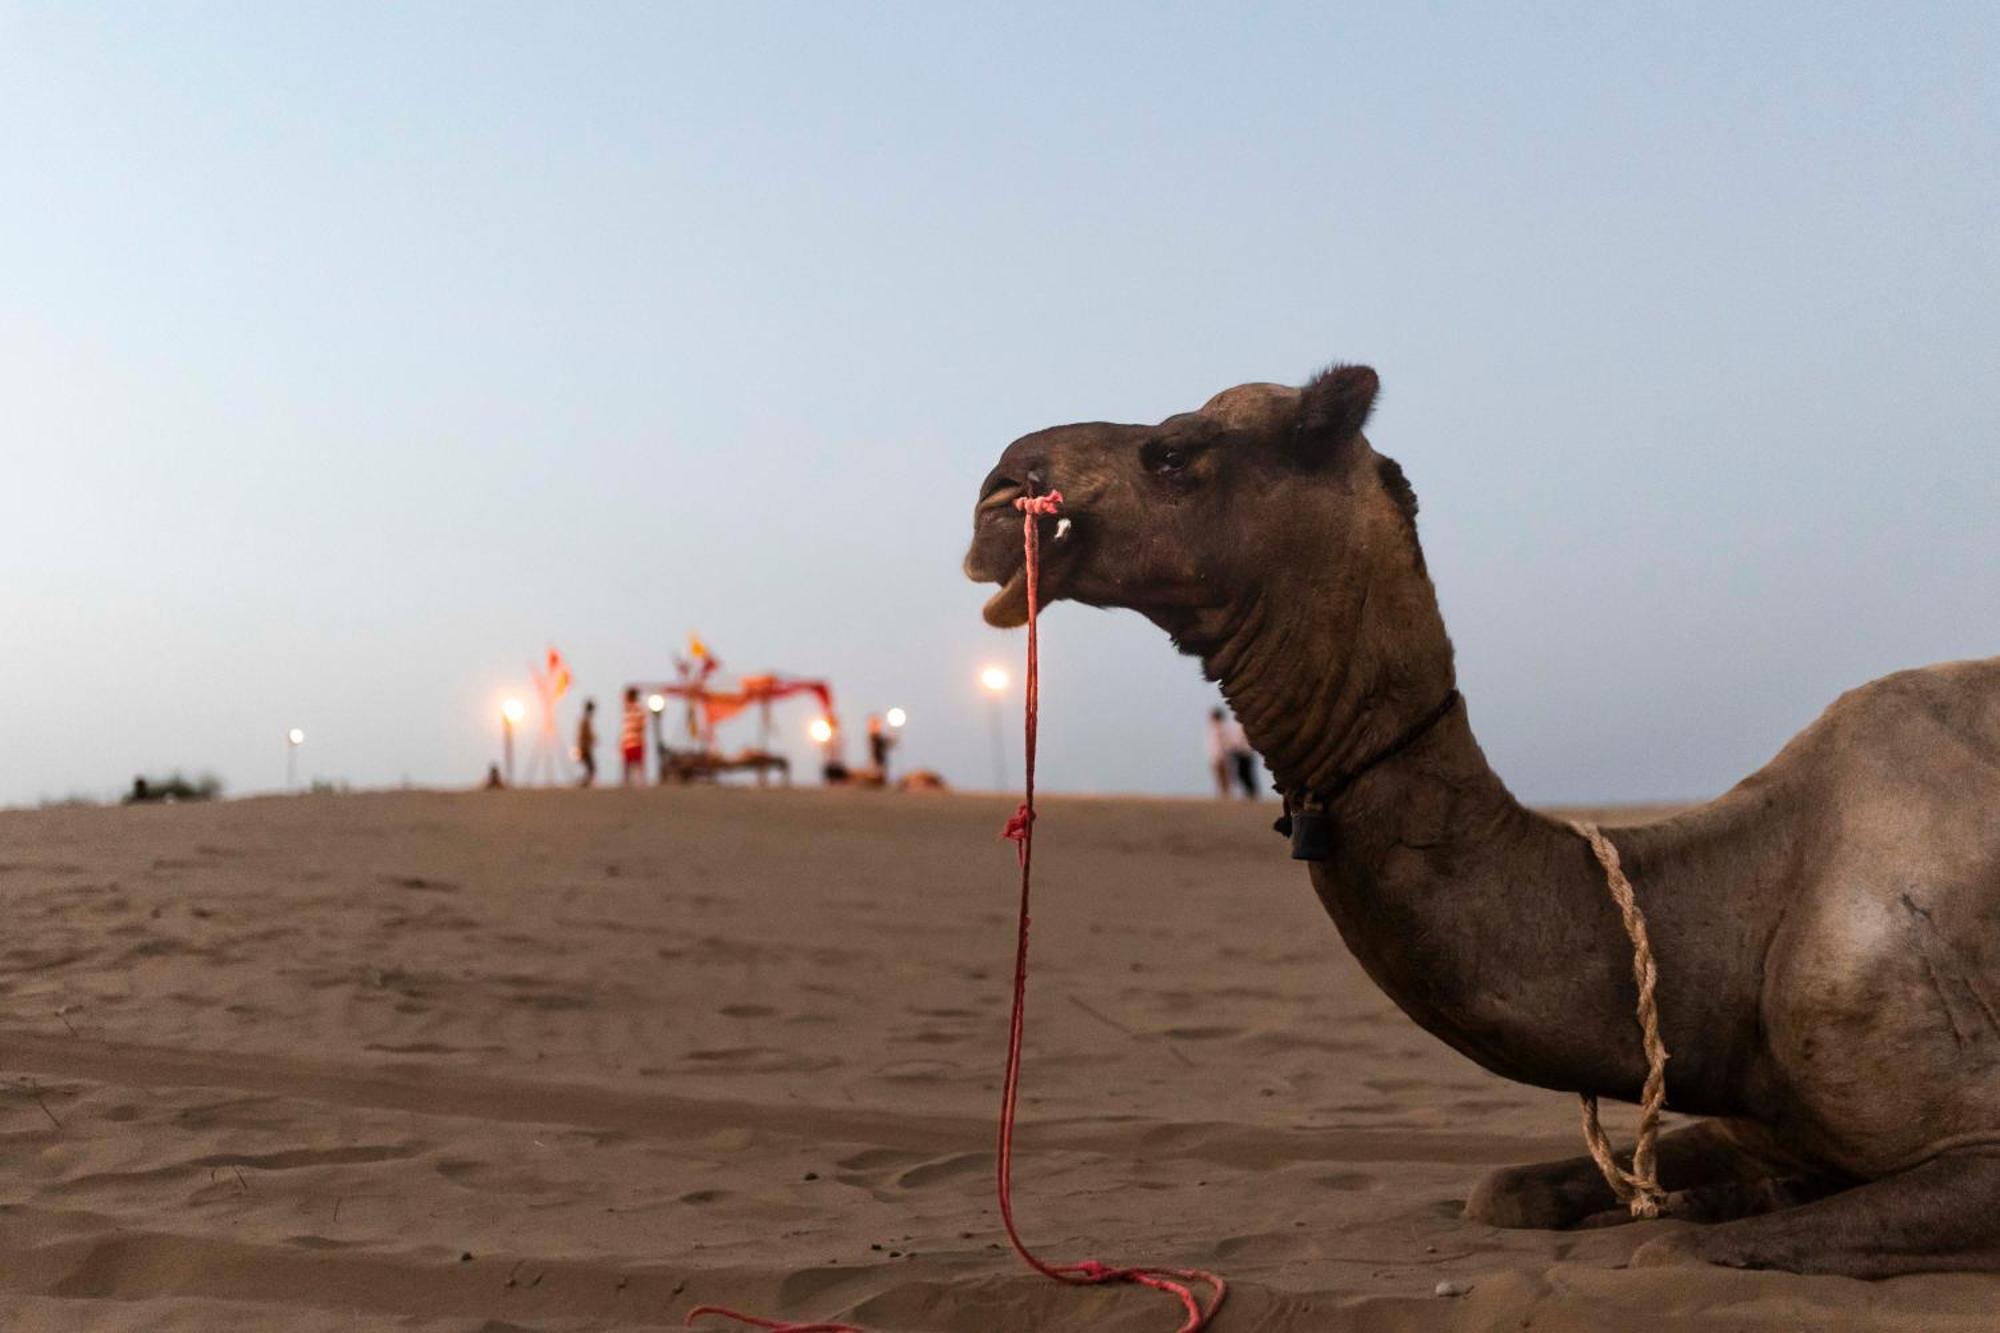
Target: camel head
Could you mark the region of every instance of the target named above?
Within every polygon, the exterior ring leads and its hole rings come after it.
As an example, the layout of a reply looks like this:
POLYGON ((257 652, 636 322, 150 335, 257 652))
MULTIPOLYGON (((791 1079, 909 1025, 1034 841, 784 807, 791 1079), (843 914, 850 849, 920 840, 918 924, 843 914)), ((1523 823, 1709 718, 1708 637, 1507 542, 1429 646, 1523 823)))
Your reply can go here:
POLYGON ((1291 582, 1316 599, 1364 587, 1375 550, 1389 547, 1422 570, 1414 539, 1415 499, 1396 464, 1375 454, 1362 433, 1378 392, 1378 376, 1366 366, 1334 366, 1300 388, 1258 383, 1228 388, 1196 411, 1175 415, 1156 425, 1090 423, 1059 426, 1023 436, 1008 447, 982 487, 964 572, 973 580, 1001 585, 983 609, 988 624, 1011 628, 1027 618, 1021 516, 1013 504, 1021 494, 1060 491, 1069 525, 1057 540, 1057 518, 1042 519, 1042 598, 1138 610, 1194 650, 1225 632, 1237 608, 1276 583, 1291 582))

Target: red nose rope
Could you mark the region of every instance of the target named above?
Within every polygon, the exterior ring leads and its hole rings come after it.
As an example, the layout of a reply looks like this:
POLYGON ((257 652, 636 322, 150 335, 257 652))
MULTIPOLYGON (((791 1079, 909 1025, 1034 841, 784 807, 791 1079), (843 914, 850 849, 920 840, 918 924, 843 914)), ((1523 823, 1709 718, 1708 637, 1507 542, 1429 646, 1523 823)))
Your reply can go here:
MULTIPOLYGON (((1014 506, 1024 514, 1024 579, 1027 602, 1027 654, 1024 737, 1024 799, 1001 833, 1016 843, 1021 879, 1016 959, 1008 1049, 997 1141, 997 1198, 1006 1236, 1017 1255, 1032 1269, 1049 1278, 1080 1287, 1130 1282, 1175 1296, 1187 1316, 1176 1333, 1202 1333, 1226 1298, 1227 1282, 1218 1274, 1201 1269, 1164 1267, 1116 1267, 1094 1260, 1052 1264, 1039 1258, 1022 1242, 1013 1217, 1011 1179, 1014 1131, 1017 1113, 1027 991, 1035 779, 1039 697, 1038 633, 1039 518, 1058 514, 1063 501, 1059 491, 1016 499, 1014 506), (1207 1286, 1214 1296, 1205 1309, 1193 1290, 1196 1283, 1207 1286)), ((689 1312, 685 1325, 708 1313, 777 1333, 866 1333, 857 1326, 838 1322, 794 1323, 771 1320, 707 1304, 689 1312)))
POLYGON ((1056 1265, 1045 1262, 1028 1249, 1018 1234, 1012 1211, 1011 1168, 1023 1042, 1028 969, 1035 773, 1038 730, 1039 682, 1038 643, 1039 517, 1058 514, 1063 500, 1058 491, 1045 494, 1018 499, 1015 506, 1024 513, 1025 583, 1027 602, 1027 663, 1025 689, 1024 766, 1024 799, 1002 834, 1016 842, 1021 879, 1016 962, 1009 1042, 998 1137, 997 1160, 998 1203, 1008 1240, 1023 1262, 1044 1276, 1075 1285, 1138 1284, 1173 1295, 1187 1314, 1177 1333, 1201 1333, 1226 1298, 1227 1284, 1220 1275, 1200 1269, 1161 1267, 1112 1267, 1094 1259, 1056 1265), (1206 1284, 1214 1296, 1205 1311, 1190 1284, 1206 1284))

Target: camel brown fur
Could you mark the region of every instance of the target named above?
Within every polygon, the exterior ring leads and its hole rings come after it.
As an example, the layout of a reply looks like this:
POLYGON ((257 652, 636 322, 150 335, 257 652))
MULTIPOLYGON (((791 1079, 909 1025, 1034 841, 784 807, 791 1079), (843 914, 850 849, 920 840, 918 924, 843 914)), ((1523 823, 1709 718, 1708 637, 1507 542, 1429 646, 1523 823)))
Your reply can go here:
MULTIPOLYGON (((966 573, 1000 585, 985 618, 1006 627, 1026 618, 1017 495, 1060 489, 1071 529, 1043 531, 1043 598, 1138 610, 1204 663, 1294 804, 1325 792, 1333 849, 1309 868, 1314 890, 1367 973, 1421 1026, 1491 1071, 1536 1086, 1635 1101, 1645 1078, 1629 946, 1591 850, 1572 830, 1519 804, 1488 765, 1455 692, 1454 659, 1417 541, 1414 494, 1363 435, 1379 382, 1366 367, 1334 367, 1301 389, 1246 384, 1154 426, 1089 423, 1040 431, 1013 442, 983 485, 966 573)), ((1660 1140, 1660 1178, 1673 1197, 1635 1263, 1693 1261, 1870 1277, 1938 1269, 2000 1269, 2000 658, 1899 673, 1847 694, 1760 771, 1714 802, 1665 823, 1608 831, 1635 886, 1657 960, 1669 1108, 1706 1119, 1660 1140)), ((1467 1214, 1497 1226, 1561 1228, 1601 1218, 1616 1202, 1591 1160, 1584 1158, 1495 1172, 1472 1191, 1467 1214)))

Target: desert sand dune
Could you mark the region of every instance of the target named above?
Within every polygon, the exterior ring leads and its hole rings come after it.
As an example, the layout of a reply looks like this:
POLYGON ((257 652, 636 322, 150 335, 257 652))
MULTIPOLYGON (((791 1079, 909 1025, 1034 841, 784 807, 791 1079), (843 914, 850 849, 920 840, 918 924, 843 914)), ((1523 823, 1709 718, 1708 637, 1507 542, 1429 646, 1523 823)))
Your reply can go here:
MULTIPOLYGON (((1167 1330, 1174 1312, 1151 1292, 1062 1289, 1024 1272, 1004 1248, 993 1203, 991 1145, 1011 968, 1014 879, 1001 798, 678 790, 389 795, 0 814, 0 888, 11 925, 0 951, 0 1328, 19 1329, 554 1330, 671 1328, 695 1303, 720 1301, 798 1317, 842 1314, 883 1330, 1167 1330)), ((1460 1220, 1458 1203, 1485 1167, 1578 1152, 1575 1100, 1495 1080, 1416 1029, 1359 973, 1269 824, 1273 809, 1194 802, 1052 798, 1039 825, 1035 968, 1016 1192, 1024 1232, 1046 1256, 1209 1265, 1236 1287, 1218 1330, 1990 1329, 2000 1325, 2000 1279, 1962 1275, 1861 1282, 1703 1269, 1624 1270, 1641 1228, 1558 1234, 1495 1231, 1460 1220)))

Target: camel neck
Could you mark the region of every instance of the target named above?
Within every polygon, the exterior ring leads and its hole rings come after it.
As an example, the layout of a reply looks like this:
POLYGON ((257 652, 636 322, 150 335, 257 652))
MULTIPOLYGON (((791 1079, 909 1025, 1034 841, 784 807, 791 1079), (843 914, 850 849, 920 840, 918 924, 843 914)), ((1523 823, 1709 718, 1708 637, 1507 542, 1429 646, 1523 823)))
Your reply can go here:
MULTIPOLYGON (((1539 1086, 1635 1100, 1647 1071, 1635 1021, 1629 946, 1593 855, 1573 831, 1520 805, 1490 766, 1472 731, 1469 707, 1446 709, 1414 742, 1374 764, 1327 802, 1333 842, 1327 860, 1310 864, 1313 887, 1363 969, 1421 1026, 1497 1074, 1539 1086)), ((1206 659, 1282 787, 1316 791, 1417 725, 1453 685, 1451 650, 1426 579, 1420 588, 1359 590, 1347 606, 1307 608, 1283 623, 1255 606, 1238 618, 1239 637, 1206 659)), ((1721 1113, 1749 1042, 1732 1036, 1755 999, 1739 993, 1753 966, 1735 971, 1696 942, 1706 913, 1728 908, 1710 874, 1727 822, 1710 819, 1675 828, 1623 831, 1617 837, 1647 914, 1660 966, 1672 1105, 1721 1113)))
POLYGON ((1329 792, 1418 736, 1457 694, 1453 653, 1428 580, 1413 567, 1399 565, 1370 577, 1337 580, 1323 586, 1306 576, 1258 590, 1226 618, 1223 628, 1205 644, 1189 645, 1202 656, 1207 675, 1218 681, 1235 714, 1284 792, 1329 792))

